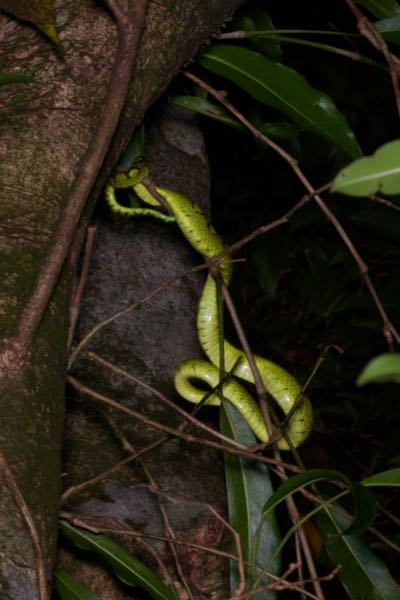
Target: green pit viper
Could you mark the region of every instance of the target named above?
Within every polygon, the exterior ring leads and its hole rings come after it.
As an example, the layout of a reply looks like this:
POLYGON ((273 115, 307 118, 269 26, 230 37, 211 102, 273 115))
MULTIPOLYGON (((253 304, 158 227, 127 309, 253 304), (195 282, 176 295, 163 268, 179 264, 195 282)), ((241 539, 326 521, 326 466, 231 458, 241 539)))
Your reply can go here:
MULTIPOLYGON (((154 189, 147 184, 148 168, 143 160, 136 160, 129 172, 116 172, 109 178, 105 190, 106 201, 114 212, 131 216, 140 215, 152 216, 165 221, 175 221, 192 247, 206 259, 222 255, 219 260, 219 270, 225 286, 228 286, 232 272, 232 265, 228 256, 224 255, 225 246, 221 238, 209 223, 200 208, 189 198, 174 191, 158 187, 154 189), (131 188, 148 207, 126 207, 120 204, 116 197, 116 189, 131 188), (159 211, 166 208, 170 214, 159 211)), ((197 316, 197 330, 200 343, 210 362, 202 360, 188 360, 178 366, 175 373, 175 387, 179 394, 187 400, 196 403, 201 402, 207 392, 198 388, 193 384, 193 380, 203 381, 213 389, 220 384, 220 344, 217 291, 215 280, 209 273, 200 298, 197 316)), ((279 449, 284 450, 299 446, 311 432, 313 418, 311 404, 306 396, 301 396, 301 387, 294 377, 281 367, 270 361, 261 357, 255 356, 255 361, 267 392, 275 399, 285 415, 289 415, 285 428, 285 434, 277 443, 279 449)), ((246 390, 233 377, 228 377, 221 385, 223 398, 230 401, 239 411, 257 437, 263 442, 268 442, 269 436, 259 406, 246 390)), ((254 378, 244 352, 224 340, 223 354, 225 371, 254 384, 254 378)), ((206 405, 220 405, 220 396, 216 391, 207 397, 206 405)))

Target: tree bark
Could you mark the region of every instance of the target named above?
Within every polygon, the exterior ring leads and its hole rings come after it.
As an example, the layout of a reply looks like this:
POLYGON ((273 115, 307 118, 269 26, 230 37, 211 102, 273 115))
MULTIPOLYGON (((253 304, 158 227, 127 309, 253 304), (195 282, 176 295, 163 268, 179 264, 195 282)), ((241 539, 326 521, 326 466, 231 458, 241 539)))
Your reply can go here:
MULTIPOLYGON (((65 263, 45 314, 28 353, 21 354, 11 342, 15 337, 24 310, 30 298, 60 216, 63 212, 66 198, 82 168, 82 161, 92 135, 101 125, 99 117, 109 84, 117 43, 117 30, 111 15, 102 5, 82 0, 75 2, 58 2, 56 16, 65 53, 62 59, 41 35, 25 24, 0 15, 0 43, 4 70, 22 72, 34 76, 34 83, 19 83, 2 86, 2 122, 0 136, 0 399, 1 406, 0 421, 0 598, 45 598, 37 560, 43 555, 45 579, 49 579, 55 549, 64 402, 64 382, 67 347, 68 313, 74 260, 65 263)), ((188 63, 203 41, 220 26, 239 4, 239 0, 191 1, 170 2, 149 4, 134 76, 123 114, 100 176, 92 191, 85 219, 118 155, 147 109, 183 65, 188 63)))

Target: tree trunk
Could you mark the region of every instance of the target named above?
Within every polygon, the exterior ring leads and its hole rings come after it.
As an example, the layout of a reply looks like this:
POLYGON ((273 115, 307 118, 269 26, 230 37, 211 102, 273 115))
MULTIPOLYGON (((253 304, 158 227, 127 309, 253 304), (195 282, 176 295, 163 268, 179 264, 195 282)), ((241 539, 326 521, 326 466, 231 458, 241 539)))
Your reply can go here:
MULTIPOLYGON (((82 161, 92 135, 101 125, 99 117, 110 80, 118 34, 113 19, 104 6, 81 0, 76 2, 57 2, 56 18, 65 53, 62 59, 43 37, 28 25, 0 15, 0 38, 4 70, 31 74, 34 83, 15 83, 2 87, 2 120, 0 140, 0 396, 1 400, 0 429, 1 468, 0 513, 0 598, 45 598, 46 582, 39 582, 41 570, 38 566, 42 554, 44 579, 49 580, 55 548, 64 403, 64 382, 67 347, 68 313, 74 262, 71 254, 60 275, 44 317, 28 352, 21 354, 13 342, 22 312, 28 303, 44 258, 52 249, 50 243, 69 191, 82 167, 82 161)), ((147 109, 183 65, 188 63, 203 41, 218 28, 240 3, 236 0, 170 2, 149 4, 133 80, 125 108, 104 167, 92 192, 85 219, 118 155, 147 109)), ((75 256, 81 235, 75 234, 75 256)))

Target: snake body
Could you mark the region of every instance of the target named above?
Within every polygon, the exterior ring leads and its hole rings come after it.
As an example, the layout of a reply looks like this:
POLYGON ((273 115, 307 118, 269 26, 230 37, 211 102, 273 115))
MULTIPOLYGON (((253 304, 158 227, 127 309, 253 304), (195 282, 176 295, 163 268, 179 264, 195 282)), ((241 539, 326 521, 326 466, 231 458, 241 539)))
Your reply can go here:
MULTIPOLYGON (((193 360, 185 361, 177 367, 175 374, 175 386, 179 394, 188 401, 199 403, 207 393, 193 384, 193 380, 201 380, 214 389, 220 382, 220 342, 216 284, 214 279, 209 273, 200 298, 197 316, 197 329, 200 343, 209 361, 193 360)), ((285 435, 278 442, 278 447, 283 450, 299 446, 307 437, 311 431, 313 418, 311 405, 307 396, 301 396, 301 387, 294 377, 281 367, 265 358, 254 356, 256 365, 267 391, 276 401, 285 415, 290 415, 285 427, 285 435)), ((232 272, 232 266, 228 258, 223 255, 225 247, 222 239, 208 222, 200 208, 189 198, 174 191, 162 188, 156 188, 156 192, 160 195, 190 245, 206 259, 221 255, 218 266, 224 283, 228 287, 232 272)), ((230 377, 221 385, 223 398, 235 405, 257 437, 263 442, 268 442, 269 436, 259 406, 244 388, 234 379, 230 377)), ((152 206, 160 208, 161 204, 148 190, 143 182, 143 173, 136 167, 120 180, 117 173, 109 182, 106 188, 106 199, 114 211, 118 205, 115 195, 115 189, 119 187, 128 187, 128 182, 143 200, 152 206)), ((224 340, 223 354, 225 371, 248 382, 254 383, 254 377, 244 352, 224 340)), ((124 214, 136 215, 140 214, 156 216, 164 220, 172 218, 162 213, 155 215, 157 208, 130 208, 122 207, 124 214)), ((206 404, 220 405, 220 395, 214 392, 207 399, 206 404)))

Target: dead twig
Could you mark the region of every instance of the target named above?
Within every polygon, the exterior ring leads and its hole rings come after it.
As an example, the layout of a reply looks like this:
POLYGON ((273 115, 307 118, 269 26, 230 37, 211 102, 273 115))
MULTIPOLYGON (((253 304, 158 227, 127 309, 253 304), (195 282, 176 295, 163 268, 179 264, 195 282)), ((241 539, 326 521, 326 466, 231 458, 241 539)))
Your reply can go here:
MULTIPOLYGON (((61 498, 62 503, 66 502, 70 497, 110 476, 127 464, 150 452, 173 437, 174 434, 167 434, 158 439, 136 452, 125 439, 122 441, 124 449, 129 452, 128 456, 94 477, 79 484, 71 486, 64 491, 61 498)), ((263 449, 265 445, 255 447, 250 449, 235 443, 240 448, 245 448, 245 455, 257 456, 257 460, 271 464, 280 464, 292 471, 298 472, 302 469, 285 463, 280 459, 267 459, 254 453, 260 449, 263 449)), ((129 380, 133 378, 136 383, 140 381, 135 378, 128 373, 104 359, 93 353, 88 353, 92 359, 129 380)), ((175 431, 179 434, 185 432, 191 421, 187 418, 188 414, 177 407, 177 411, 184 417, 184 421, 179 425, 175 431)), ((198 409, 198 405, 196 405, 189 416, 193 416, 198 409)), ((213 430, 206 430, 210 433, 217 434, 217 437, 221 437, 220 433, 213 430)), ((175 404, 168 404, 169 407, 176 409, 175 404)), ((152 392, 159 394, 158 390, 151 389, 152 392)), ((220 449, 227 449, 223 446, 216 446, 220 449)), ((203 440, 204 445, 208 444, 207 440, 203 440)), ((196 420, 194 424, 203 424, 196 420)), ((233 441, 229 438, 225 438, 231 443, 233 441)), ((110 419, 109 415, 106 415, 106 419, 110 419)), ((77 383, 72 383, 76 388, 77 383)), ((123 405, 116 403, 118 407, 123 405)))
MULTIPOLYGON (((171 542, 167 542, 174 561, 176 570, 182 585, 186 591, 190 599, 193 600, 193 596, 189 585, 184 574, 174 542, 177 538, 170 523, 169 517, 166 509, 162 502, 158 502, 159 509, 164 523, 164 529, 167 537, 171 539, 171 542)), ((156 482, 147 468, 141 460, 141 465, 150 483, 150 488, 153 493, 159 493, 159 489, 156 482)))
POLYGON ((96 362, 102 365, 125 378, 127 380, 136 384, 150 392, 164 404, 184 418, 186 420, 191 422, 196 427, 202 429, 211 435, 218 438, 222 441, 237 447, 242 447, 242 445, 229 438, 195 418, 189 413, 182 409, 176 404, 170 400, 163 394, 151 386, 132 375, 125 370, 115 365, 103 358, 92 352, 88 352, 86 356, 91 360, 96 362))
POLYGON ((68 365, 69 370, 72 366, 77 357, 90 340, 96 334, 102 329, 114 321, 124 316, 130 312, 138 308, 149 301, 168 287, 191 273, 199 271, 208 268, 208 263, 184 271, 172 277, 167 278, 163 283, 141 299, 133 303, 121 310, 114 313, 109 317, 100 322, 89 331, 76 346, 70 355, 68 365))
POLYGON ((70 349, 73 339, 78 319, 80 308, 82 298, 87 279, 92 251, 93 243, 97 228, 98 227, 93 225, 88 227, 87 231, 81 272, 78 284, 71 303, 70 312, 70 323, 68 335, 68 349, 70 349))
POLYGON ((65 511, 61 511, 59 517, 76 526, 94 533, 112 533, 129 537, 144 538, 183 546, 225 558, 228 560, 238 561, 237 556, 228 552, 202 545, 175 538, 173 539, 167 536, 160 536, 152 534, 135 531, 130 529, 128 530, 122 527, 116 526, 113 527, 107 526, 107 520, 103 517, 91 517, 87 515, 79 515, 65 511))
POLYGON ((7 463, 5 456, 0 451, 0 472, 5 483, 24 521, 29 532, 35 556, 36 576, 37 574, 39 600, 49 600, 46 571, 46 567, 41 540, 38 531, 31 513, 7 463))
POLYGON ((357 21, 357 27, 361 35, 367 39, 373 47, 382 53, 385 59, 389 69, 393 91, 396 103, 398 115, 400 116, 400 93, 398 75, 400 68, 400 60, 391 53, 383 37, 370 20, 362 13, 353 0, 346 0, 347 4, 357 21))
MULTIPOLYGON (((68 376, 67 381, 79 392, 86 395, 90 398, 101 403, 109 406, 126 414, 150 427, 163 432, 171 436, 180 438, 189 443, 193 443, 203 445, 237 455, 242 455, 253 459, 268 465, 282 465, 284 468, 297 473, 304 471, 297 466, 283 461, 276 460, 275 458, 263 456, 255 453, 253 449, 242 445, 228 438, 229 444, 224 445, 211 440, 184 433, 178 429, 174 429, 154 421, 142 415, 133 409, 129 408, 118 402, 91 389, 80 382, 72 376, 68 376)), ((211 431, 215 434, 214 430, 211 431)))
POLYGON ((390 343, 393 337, 400 346, 400 336, 396 329, 390 320, 384 308, 368 274, 368 267, 359 254, 351 240, 342 226, 334 214, 332 213, 298 165, 298 162, 278 144, 263 134, 239 111, 225 98, 226 94, 217 90, 198 77, 189 72, 185 71, 184 75, 191 80, 204 89, 215 98, 230 112, 260 141, 272 149, 285 160, 307 191, 309 196, 313 198, 327 218, 332 224, 358 266, 361 275, 368 289, 381 317, 383 324, 383 333, 387 341, 390 343))
POLYGON ((131 452, 128 456, 96 476, 79 484, 71 486, 64 491, 61 497, 61 504, 65 503, 70 497, 99 482, 120 470, 124 466, 135 460, 154 449, 169 439, 169 436, 165 436, 153 442, 140 450, 131 452))
POLYGON ((238 532, 216 511, 212 506, 208 504, 207 506, 209 510, 217 520, 221 522, 224 527, 230 532, 233 538, 235 545, 237 553, 237 565, 239 578, 239 582, 238 586, 233 595, 229 600, 238 600, 241 594, 245 588, 245 575, 243 555, 240 536, 238 532))

